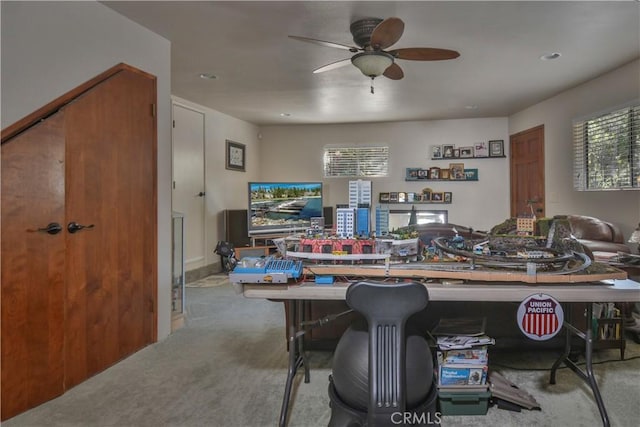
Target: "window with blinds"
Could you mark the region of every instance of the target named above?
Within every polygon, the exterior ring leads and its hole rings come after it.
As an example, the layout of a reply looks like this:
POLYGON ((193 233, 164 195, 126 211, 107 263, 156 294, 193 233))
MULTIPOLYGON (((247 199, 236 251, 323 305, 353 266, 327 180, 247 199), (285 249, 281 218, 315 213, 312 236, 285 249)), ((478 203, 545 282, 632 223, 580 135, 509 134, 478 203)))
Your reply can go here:
POLYGON ((328 148, 324 148, 324 177, 384 177, 388 176, 389 149, 385 146, 378 147, 358 147, 328 148))
POLYGON ((574 188, 579 191, 586 191, 620 189, 640 189, 640 101, 636 101, 631 105, 588 118, 574 121, 573 126, 574 156, 574 188))

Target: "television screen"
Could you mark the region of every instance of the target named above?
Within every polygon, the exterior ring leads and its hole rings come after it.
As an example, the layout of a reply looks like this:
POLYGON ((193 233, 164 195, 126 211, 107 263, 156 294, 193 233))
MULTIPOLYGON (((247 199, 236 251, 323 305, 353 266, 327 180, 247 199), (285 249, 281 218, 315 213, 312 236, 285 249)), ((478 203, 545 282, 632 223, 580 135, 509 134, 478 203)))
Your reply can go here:
POLYGON ((303 230, 310 227, 311 217, 323 217, 322 192, 322 182, 250 182, 248 190, 249 196, 248 221, 248 231, 250 235, 259 233, 272 232, 289 232, 303 230))

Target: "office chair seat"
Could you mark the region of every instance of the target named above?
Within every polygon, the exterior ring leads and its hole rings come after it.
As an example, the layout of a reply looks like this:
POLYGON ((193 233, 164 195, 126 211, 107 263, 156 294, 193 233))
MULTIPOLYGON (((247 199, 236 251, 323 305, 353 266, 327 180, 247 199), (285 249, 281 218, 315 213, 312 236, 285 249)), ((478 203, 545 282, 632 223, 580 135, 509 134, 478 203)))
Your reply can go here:
POLYGON ((347 291, 346 303, 365 317, 367 323, 354 323, 341 338, 334 355, 333 370, 329 386, 332 415, 329 425, 337 427, 358 426, 385 426, 398 425, 407 413, 415 413, 411 420, 434 421, 437 394, 433 381, 433 359, 425 337, 407 326, 407 321, 411 315, 425 308, 428 302, 427 288, 418 283, 389 284, 366 281, 351 285, 347 291))

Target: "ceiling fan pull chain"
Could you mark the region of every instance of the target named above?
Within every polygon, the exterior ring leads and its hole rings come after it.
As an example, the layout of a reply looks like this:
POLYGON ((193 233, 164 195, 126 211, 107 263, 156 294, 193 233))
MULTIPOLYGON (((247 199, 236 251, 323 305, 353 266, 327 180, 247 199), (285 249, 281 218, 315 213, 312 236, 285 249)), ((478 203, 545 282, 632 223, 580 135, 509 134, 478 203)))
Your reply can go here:
POLYGON ((374 94, 374 77, 371 77, 371 84, 370 88, 371 94, 374 94))

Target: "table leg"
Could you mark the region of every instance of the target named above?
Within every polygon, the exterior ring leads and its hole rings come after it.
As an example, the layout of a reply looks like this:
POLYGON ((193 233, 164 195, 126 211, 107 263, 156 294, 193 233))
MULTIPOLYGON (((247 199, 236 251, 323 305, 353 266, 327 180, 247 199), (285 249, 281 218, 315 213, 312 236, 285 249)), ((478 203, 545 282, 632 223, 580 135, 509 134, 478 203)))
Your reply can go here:
POLYGON ((304 366, 305 383, 309 383, 310 379, 310 375, 307 361, 303 346, 303 338, 302 334, 298 334, 298 329, 296 325, 296 320, 300 325, 304 315, 304 305, 302 300, 290 300, 287 302, 289 310, 288 338, 289 348, 289 358, 287 378, 285 386, 285 391, 281 409, 279 427, 285 427, 286 425, 288 412, 293 382, 299 368, 304 366))
POLYGON ((568 367, 590 386, 598 407, 604 427, 610 427, 609 418, 596 381, 593 371, 592 357, 593 349, 593 342, 591 325, 592 313, 592 305, 587 303, 587 318, 588 320, 585 333, 581 331, 571 324, 571 310, 565 310, 567 317, 564 323, 566 338, 564 352, 551 368, 550 384, 556 384, 556 370, 562 362, 568 367), (585 369, 584 371, 571 360, 569 358, 571 347, 571 334, 574 334, 581 338, 585 341, 585 369))

